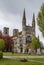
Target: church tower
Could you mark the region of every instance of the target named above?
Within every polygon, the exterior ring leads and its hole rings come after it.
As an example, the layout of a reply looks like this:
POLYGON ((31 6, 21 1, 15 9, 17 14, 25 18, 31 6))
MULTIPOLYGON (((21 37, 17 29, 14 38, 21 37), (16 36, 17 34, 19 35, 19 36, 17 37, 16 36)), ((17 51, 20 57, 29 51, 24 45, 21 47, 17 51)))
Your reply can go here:
POLYGON ((25 9, 24 9, 22 22, 22 32, 23 38, 22 36, 23 48, 23 54, 25 52, 26 40, 26 20, 25 9))
POLYGON ((3 30, 3 34, 5 35, 9 35, 9 28, 8 27, 4 27, 3 30))
POLYGON ((24 10, 23 14, 22 25, 22 30, 25 30, 26 24, 26 20, 25 9, 24 10))
POLYGON ((32 24, 32 30, 34 37, 35 35, 35 16, 33 12, 32 24))

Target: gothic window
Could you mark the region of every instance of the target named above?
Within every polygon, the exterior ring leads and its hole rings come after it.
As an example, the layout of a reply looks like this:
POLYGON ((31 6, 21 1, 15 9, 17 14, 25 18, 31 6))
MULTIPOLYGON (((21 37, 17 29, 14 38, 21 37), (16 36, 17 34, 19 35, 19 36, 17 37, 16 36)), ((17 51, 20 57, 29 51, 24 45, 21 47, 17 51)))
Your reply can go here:
POLYGON ((30 43, 31 41, 31 37, 29 35, 26 39, 26 43, 30 43))

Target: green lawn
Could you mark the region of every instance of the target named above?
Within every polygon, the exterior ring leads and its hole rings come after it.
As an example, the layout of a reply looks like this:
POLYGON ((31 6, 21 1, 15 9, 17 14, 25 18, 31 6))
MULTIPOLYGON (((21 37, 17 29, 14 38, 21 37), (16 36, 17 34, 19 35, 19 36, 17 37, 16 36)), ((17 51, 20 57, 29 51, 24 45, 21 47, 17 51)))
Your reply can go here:
POLYGON ((42 55, 34 54, 30 54, 26 53, 28 54, 24 53, 13 53, 12 55, 12 52, 3 52, 3 55, 6 56, 40 56, 42 55))
MULTIPOLYGON (((18 59, 0 59, 0 65, 44 65, 44 63, 34 62, 22 62, 18 59)), ((29 56, 29 54, 17 53, 11 54, 13 53, 7 52, 3 53, 4 56, 29 56)), ((35 60, 44 62, 44 58, 26 58, 29 60, 35 60)), ((31 55, 34 56, 36 55, 31 55)))
POLYGON ((5 52, 4 51, 3 56, 29 56, 29 54, 17 53, 5 52))
POLYGON ((44 61, 44 58, 28 58, 28 60, 35 60, 40 61, 44 61))
POLYGON ((16 59, 0 59, 0 65, 44 65, 43 63, 39 63, 33 62, 21 62, 20 60, 16 59))

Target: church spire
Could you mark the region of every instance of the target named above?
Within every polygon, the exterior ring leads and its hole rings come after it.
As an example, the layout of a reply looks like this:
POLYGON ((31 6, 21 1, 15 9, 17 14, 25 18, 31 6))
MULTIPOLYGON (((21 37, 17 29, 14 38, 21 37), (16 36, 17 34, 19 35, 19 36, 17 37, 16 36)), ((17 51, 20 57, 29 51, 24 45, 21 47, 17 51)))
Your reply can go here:
POLYGON ((32 24, 33 35, 35 35, 35 16, 33 12, 32 24))
POLYGON ((33 13, 32 23, 32 27, 35 27, 35 14, 33 13))
POLYGON ((23 20, 26 20, 25 9, 24 7, 23 18, 23 20))
POLYGON ((23 17, 22 24, 23 30, 25 28, 26 24, 26 18, 25 9, 24 7, 23 17))

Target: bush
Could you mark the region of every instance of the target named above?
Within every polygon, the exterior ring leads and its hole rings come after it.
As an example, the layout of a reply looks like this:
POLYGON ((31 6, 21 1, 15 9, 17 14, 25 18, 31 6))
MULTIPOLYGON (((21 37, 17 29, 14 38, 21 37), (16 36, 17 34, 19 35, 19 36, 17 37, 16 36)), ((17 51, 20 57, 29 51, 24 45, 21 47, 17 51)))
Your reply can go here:
POLYGON ((0 39, 0 51, 2 51, 4 49, 5 45, 5 43, 3 39, 0 39))
POLYGON ((20 61, 25 62, 29 61, 26 59, 28 58, 21 58, 20 61))
POLYGON ((2 50, 3 50, 5 46, 4 41, 3 39, 0 39, 0 58, 3 58, 3 55, 2 50))

